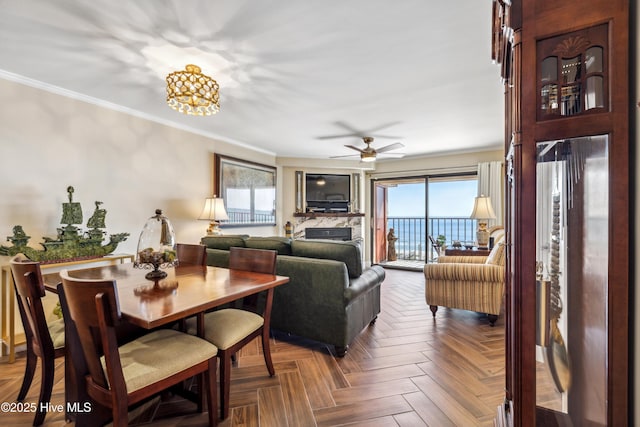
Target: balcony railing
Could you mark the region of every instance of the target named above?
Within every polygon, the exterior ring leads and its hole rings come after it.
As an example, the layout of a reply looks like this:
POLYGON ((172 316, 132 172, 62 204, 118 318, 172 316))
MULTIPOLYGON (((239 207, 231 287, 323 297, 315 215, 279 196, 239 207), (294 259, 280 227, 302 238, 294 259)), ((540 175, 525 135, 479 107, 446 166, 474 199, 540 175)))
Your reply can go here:
POLYGON ((271 224, 275 224, 275 213, 269 213, 255 212, 252 214, 251 212, 244 210, 238 210, 230 209, 227 211, 229 220, 223 223, 228 224, 251 224, 258 223, 271 224))
POLYGON ((396 242, 396 250, 398 259, 423 261, 438 258, 427 237, 430 234, 434 239, 440 235, 444 235, 446 245, 450 246, 454 240, 465 242, 475 241, 477 220, 466 217, 431 217, 427 219, 420 217, 387 217, 387 230, 393 227, 395 236, 399 239, 396 242))

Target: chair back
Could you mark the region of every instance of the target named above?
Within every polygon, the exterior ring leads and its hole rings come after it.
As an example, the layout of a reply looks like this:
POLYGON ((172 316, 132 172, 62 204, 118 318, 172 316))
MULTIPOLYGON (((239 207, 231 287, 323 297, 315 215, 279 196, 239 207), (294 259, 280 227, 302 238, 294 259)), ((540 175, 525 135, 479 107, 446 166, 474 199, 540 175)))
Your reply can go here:
MULTIPOLYGON (((120 320, 120 313, 115 280, 100 280, 78 279, 70 277, 66 270, 62 270, 60 274, 70 318, 74 322, 88 369, 93 382, 104 389, 109 389, 109 383, 112 389, 118 389, 117 384, 125 385, 120 361, 115 328, 120 320), (109 380, 107 381, 100 359, 104 354, 105 358, 109 380)), ((126 394, 126 388, 120 389, 126 394)))
POLYGON ((200 266, 205 266, 207 254, 206 253, 206 246, 199 244, 185 244, 177 243, 177 257, 179 262, 179 266, 195 265, 200 266))
POLYGON ((229 260, 229 268, 234 269, 269 274, 275 274, 277 251, 273 250, 260 249, 237 247, 230 247, 229 260))
POLYGON ((35 344, 34 351, 44 357, 47 356, 54 357, 54 349, 52 339, 49 332, 41 299, 46 295, 39 262, 31 261, 20 253, 10 260, 10 264, 13 276, 19 311, 25 332, 26 339, 35 344))

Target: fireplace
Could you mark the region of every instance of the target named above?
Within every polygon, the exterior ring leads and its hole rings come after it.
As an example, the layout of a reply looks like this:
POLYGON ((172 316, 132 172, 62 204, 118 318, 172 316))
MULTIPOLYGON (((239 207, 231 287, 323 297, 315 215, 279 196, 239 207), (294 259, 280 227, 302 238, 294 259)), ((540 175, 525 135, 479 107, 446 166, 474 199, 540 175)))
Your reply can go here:
POLYGON ((338 240, 345 241, 352 240, 352 227, 333 227, 327 228, 313 227, 309 227, 304 229, 304 233, 305 239, 323 239, 338 240))

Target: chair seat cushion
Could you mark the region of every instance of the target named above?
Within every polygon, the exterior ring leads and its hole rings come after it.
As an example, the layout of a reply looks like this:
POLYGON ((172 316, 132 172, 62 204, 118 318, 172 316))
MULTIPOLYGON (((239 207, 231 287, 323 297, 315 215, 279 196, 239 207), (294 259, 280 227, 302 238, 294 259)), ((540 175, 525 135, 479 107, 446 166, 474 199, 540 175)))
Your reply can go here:
POLYGON ((54 349, 62 348, 65 346, 64 319, 57 319, 47 324, 48 329, 50 334, 54 349))
MULTIPOLYGON (((150 333, 119 347, 119 350, 123 372, 128 393, 132 392, 159 381, 199 363, 208 360, 217 354, 216 346, 200 338, 170 329, 162 329, 150 333)), ((106 363, 104 356, 100 359, 106 374, 106 363)))
MULTIPOLYGON (((247 336, 261 327, 264 323, 264 319, 259 315, 249 311, 237 309, 224 309, 215 311, 206 314, 204 322, 205 335, 205 339, 213 344, 220 349, 225 350, 237 343, 247 336)), ((186 324, 188 333, 196 334, 196 319, 192 318, 187 320, 186 324)))

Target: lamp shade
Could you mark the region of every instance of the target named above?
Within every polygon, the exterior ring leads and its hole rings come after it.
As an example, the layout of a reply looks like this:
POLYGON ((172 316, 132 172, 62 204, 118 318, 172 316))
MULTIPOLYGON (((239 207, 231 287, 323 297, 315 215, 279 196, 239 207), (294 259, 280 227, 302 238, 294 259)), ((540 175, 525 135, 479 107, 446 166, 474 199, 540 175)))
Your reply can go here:
POLYGON ((219 225, 218 221, 223 220, 228 220, 229 218, 225 208, 223 198, 214 197, 205 199, 205 204, 202 213, 198 219, 203 220, 208 220, 210 223, 207 231, 207 235, 218 235, 222 234, 219 225))
POLYGON ((474 208, 471 214, 470 218, 475 219, 484 219, 484 220, 497 218, 493 209, 490 197, 482 195, 475 198, 474 208))
POLYGON ((225 220, 229 219, 225 208, 223 199, 214 196, 213 198, 206 198, 204 207, 202 212, 198 219, 203 220, 216 221, 225 220))

